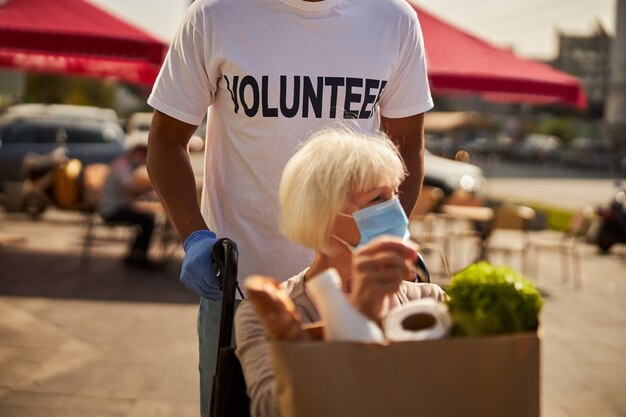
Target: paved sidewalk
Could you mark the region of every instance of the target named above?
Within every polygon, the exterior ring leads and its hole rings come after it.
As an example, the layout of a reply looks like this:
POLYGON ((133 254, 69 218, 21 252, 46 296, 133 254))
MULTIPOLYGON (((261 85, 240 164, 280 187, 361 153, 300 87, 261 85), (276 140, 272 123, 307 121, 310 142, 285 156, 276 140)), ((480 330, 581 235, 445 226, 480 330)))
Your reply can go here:
POLYGON ((100 243, 92 251, 92 258, 88 269, 81 268, 79 261, 81 229, 80 218, 52 211, 41 221, 33 222, 20 215, 0 215, 0 231, 20 233, 26 237, 25 244, 0 247, 0 417, 34 416, 57 417, 87 416, 92 417, 168 417, 199 416, 196 326, 197 298, 181 286, 178 280, 180 251, 168 265, 155 271, 129 269, 121 263, 125 246, 119 242, 100 243))
MULTIPOLYGON (((0 232, 24 234, 25 243, 0 248, 0 416, 91 417, 190 417, 199 415, 196 331, 196 298, 179 285, 177 275, 180 264, 180 252, 164 269, 148 272, 127 269, 119 262, 124 246, 114 244, 95 248, 89 270, 79 268, 81 226, 78 218, 53 211, 37 223, 22 216, 0 214, 0 232)), ((547 296, 542 316, 542 408, 544 417, 626 417, 626 247, 619 247, 610 256, 599 256, 593 248, 585 247, 583 288, 561 282, 557 255, 546 253, 541 259, 538 283, 547 296)))

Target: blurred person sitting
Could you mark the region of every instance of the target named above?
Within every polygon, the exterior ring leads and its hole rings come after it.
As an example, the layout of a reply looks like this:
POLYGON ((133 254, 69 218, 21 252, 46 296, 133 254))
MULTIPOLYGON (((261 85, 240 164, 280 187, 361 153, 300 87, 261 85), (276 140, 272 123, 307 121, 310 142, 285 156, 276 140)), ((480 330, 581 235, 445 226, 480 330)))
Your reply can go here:
POLYGON ((135 208, 133 203, 139 198, 154 192, 152 185, 146 175, 138 174, 140 168, 145 166, 148 146, 146 134, 136 134, 130 136, 127 140, 125 153, 113 160, 110 164, 110 170, 101 192, 98 204, 98 211, 106 222, 119 222, 128 223, 136 226, 136 232, 131 243, 129 252, 124 259, 125 263, 131 266, 145 268, 152 266, 147 255, 155 223, 154 215, 150 213, 135 208))
POLYGON ((381 320, 391 308, 419 298, 430 297, 442 301, 447 297, 438 285, 416 283, 412 265, 418 255, 414 244, 403 240, 408 224, 388 230, 392 235, 362 236, 352 215, 355 211, 382 205, 390 205, 406 220, 396 194, 398 187, 406 175, 406 170, 395 146, 386 136, 358 133, 345 129, 332 129, 318 132, 289 160, 282 174, 279 192, 282 230, 293 242, 314 249, 316 254, 309 267, 281 284, 269 277, 251 276, 246 279, 247 298, 238 308, 235 319, 236 353, 241 363, 251 403, 251 414, 255 417, 276 417, 280 415, 275 389, 275 383, 269 339, 295 341, 309 339, 309 333, 303 329, 303 325, 318 322, 320 317, 305 288, 305 282, 331 267, 337 269, 342 281, 342 288, 355 308, 366 317, 380 324, 381 320))

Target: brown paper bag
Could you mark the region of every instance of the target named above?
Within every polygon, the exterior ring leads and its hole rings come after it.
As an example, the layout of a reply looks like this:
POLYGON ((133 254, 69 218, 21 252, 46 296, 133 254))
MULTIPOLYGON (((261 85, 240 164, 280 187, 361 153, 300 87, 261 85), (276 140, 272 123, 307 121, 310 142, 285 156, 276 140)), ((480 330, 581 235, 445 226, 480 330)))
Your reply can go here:
POLYGON ((386 346, 344 342, 275 343, 272 347, 277 384, 277 393, 283 417, 406 417, 410 416, 431 417, 539 417, 539 339, 536 334, 518 334, 506 336, 474 338, 457 338, 416 342, 395 342, 386 346))

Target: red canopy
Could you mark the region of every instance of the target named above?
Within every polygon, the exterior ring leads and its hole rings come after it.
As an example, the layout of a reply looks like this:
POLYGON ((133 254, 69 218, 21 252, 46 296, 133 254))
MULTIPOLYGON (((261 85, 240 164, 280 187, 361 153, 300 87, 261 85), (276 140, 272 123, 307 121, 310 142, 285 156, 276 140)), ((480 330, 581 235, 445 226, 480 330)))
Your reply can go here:
POLYGON ((584 91, 578 79, 539 62, 520 58, 508 50, 497 48, 484 41, 462 31, 411 3, 418 14, 425 42, 431 88, 434 93, 478 93, 488 100, 539 103, 560 103, 573 105, 583 109, 587 106, 584 91))
POLYGON ((167 49, 167 45, 151 35, 127 23, 84 0, 0 0, 0 66, 31 71, 54 73, 65 73, 114 79, 131 83, 151 85, 155 80, 167 49))

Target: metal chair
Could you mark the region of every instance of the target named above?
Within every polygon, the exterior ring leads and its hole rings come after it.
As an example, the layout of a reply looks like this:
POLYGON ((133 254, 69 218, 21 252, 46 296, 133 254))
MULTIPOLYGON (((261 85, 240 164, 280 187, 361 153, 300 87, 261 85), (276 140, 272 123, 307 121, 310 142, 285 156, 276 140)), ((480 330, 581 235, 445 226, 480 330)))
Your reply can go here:
POLYGON ((488 261, 495 252, 502 252, 506 263, 511 264, 511 256, 513 252, 520 252, 521 262, 521 270, 523 274, 529 274, 528 261, 528 256, 531 246, 530 225, 536 214, 532 208, 526 206, 511 204, 505 204, 494 209, 494 218, 490 225, 490 232, 488 238, 483 242, 484 247, 485 257, 488 261), (513 234, 508 233, 508 239, 504 242, 499 231, 517 232, 513 234))
MULTIPOLYGON (((80 258, 80 267, 88 267, 91 256, 91 250, 95 243, 96 239, 96 228, 99 226, 104 226, 111 230, 122 228, 126 230, 136 227, 130 223, 120 222, 105 222, 101 217, 97 210, 98 206, 98 200, 103 186, 109 173, 110 167, 106 164, 92 164, 85 167, 83 173, 83 191, 85 200, 84 211, 84 231, 82 241, 82 248, 80 258)), ((123 238, 118 240, 128 242, 128 236, 126 232, 123 238)))
POLYGON ((419 244, 422 252, 426 253, 431 251, 437 254, 441 263, 443 270, 432 274, 444 275, 447 280, 451 278, 449 263, 444 250, 439 241, 446 239, 446 235, 437 235, 435 232, 436 222, 439 217, 437 210, 441 204, 445 196, 444 192, 440 188, 429 186, 424 186, 409 217, 409 230, 412 240, 419 244))
POLYGON ((574 286, 578 287, 582 285, 582 266, 580 246, 577 242, 584 240, 594 217, 594 211, 592 207, 586 207, 573 214, 568 229, 559 236, 552 235, 553 239, 549 239, 547 236, 533 237, 530 248, 533 254, 533 268, 535 276, 537 276, 539 263, 540 254, 550 250, 555 250, 559 252, 562 282, 564 283, 573 277, 574 286))

